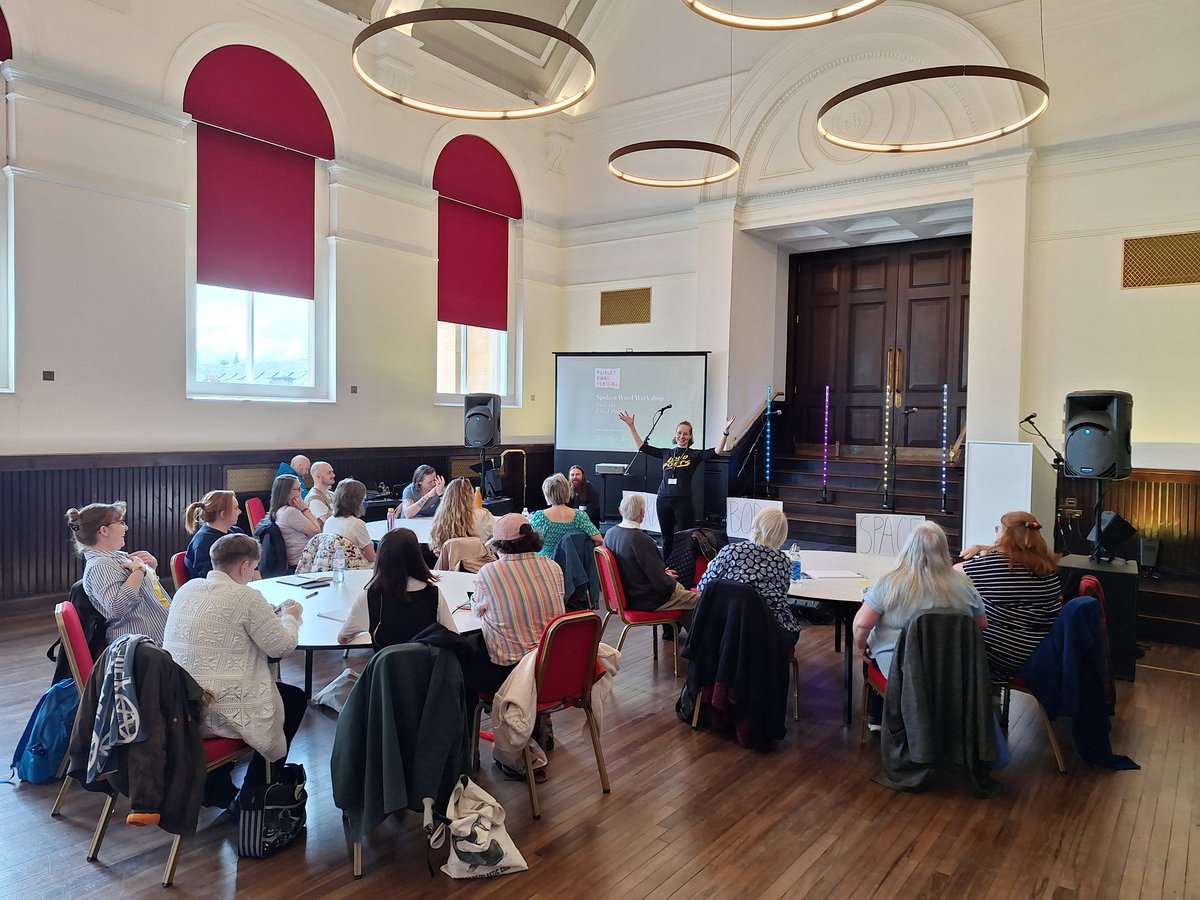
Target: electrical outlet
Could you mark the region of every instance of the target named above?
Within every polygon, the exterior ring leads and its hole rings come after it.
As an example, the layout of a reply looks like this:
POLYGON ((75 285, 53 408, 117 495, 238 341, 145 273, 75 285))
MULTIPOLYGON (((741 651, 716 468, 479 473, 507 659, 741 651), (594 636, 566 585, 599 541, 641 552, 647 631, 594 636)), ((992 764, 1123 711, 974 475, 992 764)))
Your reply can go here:
POLYGON ((1078 498, 1074 497, 1066 497, 1063 501, 1064 507, 1069 508, 1076 508, 1078 505, 1078 498))
POLYGON ((1082 510, 1075 508, 1064 508, 1060 511, 1064 518, 1071 519, 1076 519, 1080 518, 1082 514, 1082 510))

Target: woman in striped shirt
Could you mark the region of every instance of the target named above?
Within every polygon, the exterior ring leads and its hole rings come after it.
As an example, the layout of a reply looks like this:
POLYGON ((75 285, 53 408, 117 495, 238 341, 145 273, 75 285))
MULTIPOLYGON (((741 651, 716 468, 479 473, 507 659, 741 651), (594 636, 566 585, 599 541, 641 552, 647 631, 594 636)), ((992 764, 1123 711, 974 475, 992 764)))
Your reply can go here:
POLYGON ((964 561, 955 567, 967 575, 982 596, 989 625, 983 633, 993 682, 1004 683, 1016 674, 1050 630, 1061 608, 1061 586, 1057 571, 1059 557, 1050 552, 1041 533, 1041 524, 1028 512, 1009 512, 1002 517, 995 544, 989 547, 977 545, 965 549, 962 554, 964 561))
POLYGON ((162 588, 155 572, 157 560, 144 549, 127 553, 123 549, 128 528, 124 521, 127 507, 123 500, 111 504, 93 503, 81 509, 70 508, 65 515, 73 533, 77 551, 86 559, 83 577, 84 589, 92 603, 107 622, 106 638, 110 642, 124 634, 143 634, 161 646, 163 638, 170 598, 162 588))
POLYGON ((495 522, 493 537, 487 544, 499 554, 497 561, 484 565, 478 573, 475 591, 472 600, 475 613, 482 623, 482 632, 487 651, 486 659, 481 655, 467 677, 472 687, 489 694, 495 693, 508 675, 525 654, 537 647, 547 622, 564 612, 564 582, 562 570, 554 561, 537 555, 543 540, 526 518, 518 514, 507 514, 495 522))

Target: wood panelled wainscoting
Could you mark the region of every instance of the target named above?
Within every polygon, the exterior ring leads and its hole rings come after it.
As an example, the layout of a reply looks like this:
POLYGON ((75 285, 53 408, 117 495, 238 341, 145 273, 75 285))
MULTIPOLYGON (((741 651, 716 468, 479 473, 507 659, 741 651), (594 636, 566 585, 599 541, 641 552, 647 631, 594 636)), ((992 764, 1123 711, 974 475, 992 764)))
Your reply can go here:
MULTIPOLYGON (((76 554, 63 515, 68 508, 123 499, 129 504, 129 549, 147 549, 159 559, 159 576, 169 580, 169 557, 188 546, 181 516, 187 505, 214 489, 234 489, 242 496, 258 493, 264 496, 280 460, 291 457, 295 451, 259 451, 25 456, 0 458, 0 617, 47 608, 47 604, 62 597, 82 572, 83 562, 76 554)), ((460 447, 410 447, 318 449, 304 451, 311 459, 331 462, 339 478, 355 477, 372 488, 381 482, 389 485, 408 482, 416 466, 427 462, 444 474, 456 474, 478 460, 478 452, 460 447)), ((540 483, 553 469, 553 448, 549 445, 527 445, 527 484, 523 486, 521 457, 513 453, 505 462, 505 484, 516 508, 541 506, 540 483)))

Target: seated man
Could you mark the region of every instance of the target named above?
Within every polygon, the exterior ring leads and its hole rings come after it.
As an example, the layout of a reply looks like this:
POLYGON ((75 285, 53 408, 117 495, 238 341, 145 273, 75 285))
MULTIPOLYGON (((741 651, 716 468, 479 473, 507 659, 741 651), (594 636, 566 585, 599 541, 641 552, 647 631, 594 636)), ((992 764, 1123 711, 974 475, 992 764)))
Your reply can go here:
POLYGON ((641 528, 645 515, 645 503, 642 495, 631 493, 624 498, 619 507, 623 520, 607 532, 603 543, 615 556, 628 607, 632 610, 643 611, 693 609, 698 601, 698 593, 686 589, 676 581, 678 574, 673 570, 663 568, 661 554, 656 544, 641 528))
MULTIPOLYGON (((168 615, 163 647, 211 696, 203 726, 205 736, 240 738, 256 750, 242 786, 266 783, 266 761, 282 761, 306 709, 306 698, 302 689, 273 681, 267 659, 289 655, 297 646, 300 604, 283 607, 278 614, 258 591, 246 586, 252 578, 259 559, 259 544, 247 535, 230 534, 215 541, 209 553, 213 568, 204 579, 192 579, 179 591, 168 615)), ((204 805, 229 807, 236 795, 229 765, 208 775, 204 805)))
POLYGON ((291 475, 297 478, 300 484, 302 492, 302 498, 306 496, 309 489, 306 485, 305 479, 309 476, 311 468, 310 460, 305 455, 297 455, 292 458, 291 463, 281 462, 275 476, 277 478, 282 475, 291 475))
POLYGON ((319 461, 312 464, 310 471, 313 485, 305 497, 308 509, 321 525, 331 516, 334 504, 333 489, 336 477, 333 467, 327 462, 319 461))
POLYGON ((600 497, 591 483, 587 480, 583 469, 578 465, 574 465, 569 468, 568 479, 570 486, 570 498, 567 505, 572 508, 583 508, 593 525, 599 528, 601 523, 600 497))

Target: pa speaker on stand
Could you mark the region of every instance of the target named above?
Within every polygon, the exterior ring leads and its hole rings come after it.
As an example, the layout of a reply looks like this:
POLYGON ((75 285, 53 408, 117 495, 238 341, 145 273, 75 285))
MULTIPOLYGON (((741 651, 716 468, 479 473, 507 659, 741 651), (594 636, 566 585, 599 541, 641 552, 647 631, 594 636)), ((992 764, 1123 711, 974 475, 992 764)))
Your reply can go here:
POLYGON ((501 397, 495 394, 467 394, 464 399, 464 442, 466 447, 480 449, 498 446, 501 442, 501 397))
POLYGON ((1131 474, 1131 425, 1133 400, 1131 394, 1117 391, 1082 391, 1067 394, 1065 404, 1064 474, 1068 477, 1118 480, 1126 478, 1131 474))

